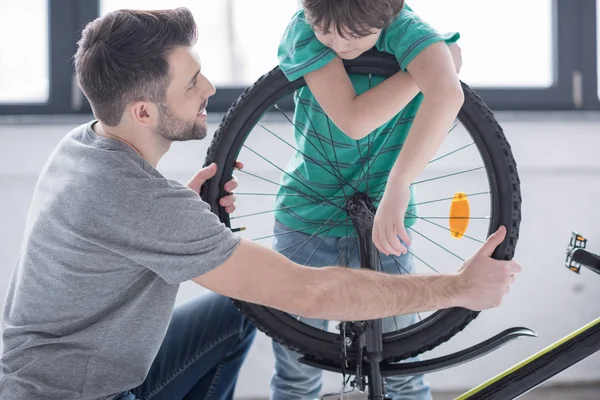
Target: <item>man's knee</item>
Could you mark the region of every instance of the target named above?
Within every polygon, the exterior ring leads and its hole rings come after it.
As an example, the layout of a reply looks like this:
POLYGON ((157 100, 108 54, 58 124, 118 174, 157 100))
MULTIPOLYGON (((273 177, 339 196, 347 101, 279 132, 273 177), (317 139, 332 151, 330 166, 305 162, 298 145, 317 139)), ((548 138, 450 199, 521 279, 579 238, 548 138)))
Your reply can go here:
POLYGON ((231 324, 239 327, 240 340, 251 342, 254 338, 256 334, 256 329, 254 325, 236 306, 230 298, 219 295, 219 301, 222 302, 223 317, 231 321, 231 324))

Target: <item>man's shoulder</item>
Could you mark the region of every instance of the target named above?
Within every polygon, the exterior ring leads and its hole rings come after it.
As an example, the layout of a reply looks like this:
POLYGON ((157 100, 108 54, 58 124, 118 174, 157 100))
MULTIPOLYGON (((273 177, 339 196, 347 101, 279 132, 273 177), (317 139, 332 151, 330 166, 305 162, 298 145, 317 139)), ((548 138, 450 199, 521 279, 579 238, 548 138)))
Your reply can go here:
POLYGON ((61 140, 47 161, 39 177, 37 192, 45 193, 44 199, 53 200, 67 201, 75 207, 80 203, 87 205, 121 203, 134 197, 143 195, 142 190, 145 186, 156 187, 158 183, 153 181, 166 179, 131 148, 127 144, 97 135, 92 129, 92 121, 73 128, 61 140))

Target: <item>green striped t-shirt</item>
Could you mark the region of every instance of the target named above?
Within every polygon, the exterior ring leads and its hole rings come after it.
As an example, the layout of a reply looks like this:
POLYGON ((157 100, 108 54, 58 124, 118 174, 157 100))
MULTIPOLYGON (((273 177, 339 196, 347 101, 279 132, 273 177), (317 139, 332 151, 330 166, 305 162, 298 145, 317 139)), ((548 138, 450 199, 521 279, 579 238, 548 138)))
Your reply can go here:
MULTIPOLYGON (((316 233, 331 236, 346 236, 351 225, 344 211, 339 211, 346 196, 357 191, 368 192, 371 197, 377 199, 383 194, 389 173, 402 147, 423 97, 420 93, 392 119, 362 139, 354 140, 348 137, 330 121, 306 85, 295 92, 294 134, 298 150, 287 165, 280 181, 281 186, 277 194, 275 218, 283 224, 309 234, 316 233)), ((318 41, 311 27, 305 20, 304 12, 300 10, 292 18, 285 31, 279 46, 278 53, 280 68, 289 80, 293 81, 324 66, 336 56, 335 52, 318 41)), ((451 44, 459 39, 459 33, 441 34, 424 22, 406 5, 391 24, 383 29, 375 46, 377 50, 395 55, 402 70, 406 71, 407 65, 427 46, 443 40, 451 44)), ((350 74, 350 78, 358 95, 382 82, 384 78, 374 76, 350 74)), ((411 199, 405 220, 407 226, 414 225, 416 212, 414 186, 411 186, 411 199)))

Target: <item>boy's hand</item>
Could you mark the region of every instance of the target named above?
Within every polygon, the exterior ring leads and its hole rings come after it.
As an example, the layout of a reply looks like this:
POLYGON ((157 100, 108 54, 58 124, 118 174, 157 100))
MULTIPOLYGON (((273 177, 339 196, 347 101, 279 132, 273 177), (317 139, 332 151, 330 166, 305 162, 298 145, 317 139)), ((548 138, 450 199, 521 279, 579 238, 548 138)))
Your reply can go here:
MULTIPOLYGON (((216 174, 217 170, 217 165, 214 163, 199 170, 193 178, 185 185, 197 193, 200 193, 200 189, 205 182, 216 174)), ((225 192, 230 193, 220 199, 219 204, 224 207, 226 212, 230 213, 234 212, 236 208, 235 203, 236 198, 233 192, 238 187, 238 182, 236 177, 234 175, 231 180, 224 185, 225 192)), ((239 170, 243 168, 243 163, 237 160, 234 168, 239 170)))
POLYGON ((384 194, 375 215, 373 229, 373 241, 378 250, 387 255, 393 254, 398 256, 407 252, 406 248, 400 241, 398 236, 408 245, 410 245, 410 239, 405 229, 404 219, 410 198, 410 189, 408 186, 394 187, 387 186, 385 190, 384 194))

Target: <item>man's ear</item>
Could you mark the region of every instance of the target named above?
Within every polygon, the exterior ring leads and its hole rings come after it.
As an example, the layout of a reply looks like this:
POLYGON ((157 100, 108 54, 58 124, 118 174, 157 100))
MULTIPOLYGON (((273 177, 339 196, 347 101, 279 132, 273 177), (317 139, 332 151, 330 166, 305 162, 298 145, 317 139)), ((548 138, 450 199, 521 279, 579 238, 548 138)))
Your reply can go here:
POLYGON ((137 124, 145 126, 154 126, 158 124, 159 111, 157 106, 155 103, 147 101, 138 101, 131 103, 128 107, 128 112, 132 120, 137 124))

